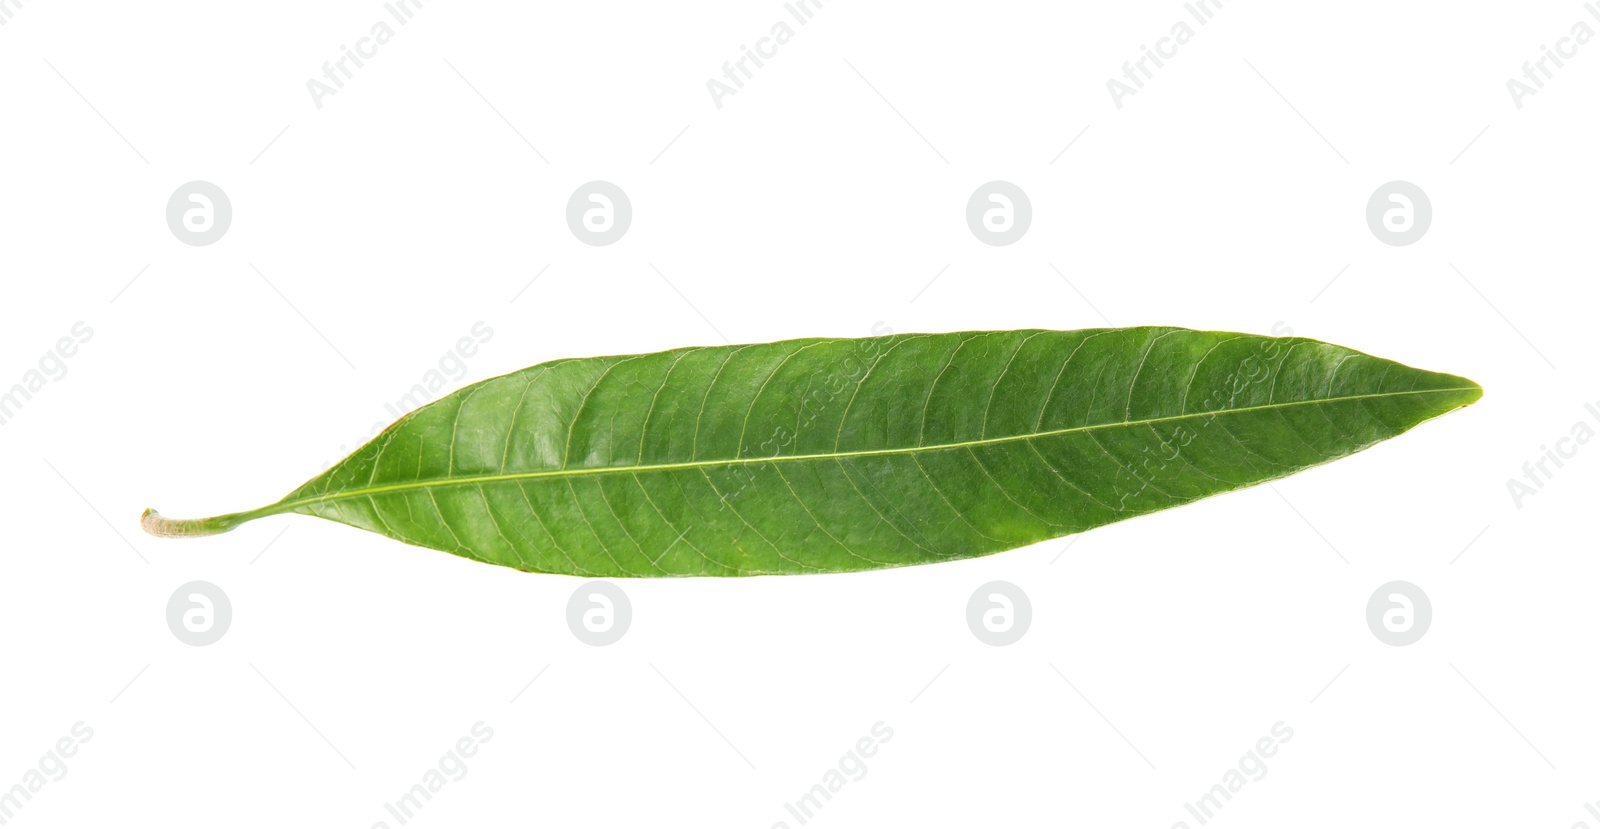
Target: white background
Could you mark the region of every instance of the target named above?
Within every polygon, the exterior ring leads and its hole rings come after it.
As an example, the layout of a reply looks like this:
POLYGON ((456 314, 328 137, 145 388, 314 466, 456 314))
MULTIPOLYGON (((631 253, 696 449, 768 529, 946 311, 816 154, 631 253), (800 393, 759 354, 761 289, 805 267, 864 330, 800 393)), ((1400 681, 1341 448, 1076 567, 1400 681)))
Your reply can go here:
POLYGON ((479 720, 495 735, 410 825, 800 825, 786 809, 880 720, 895 733, 812 825, 1200 825, 1185 810, 1281 720, 1295 735, 1211 822, 1217 826, 1600 826, 1582 805, 1600 796, 1593 634, 1600 620, 1592 516, 1600 450, 1584 448, 1519 510, 1505 484, 1582 419, 1594 399, 1597 44, 1586 45, 1518 110, 1505 84, 1588 13, 1575 1, 1515 5, 1231 2, 1118 110, 1105 84, 1188 12, 1178 3, 940 5, 830 2, 718 110, 705 84, 786 14, 781 3, 429 4, 319 109, 305 84, 387 14, 380 3, 23 3, 0 30, 1 389, 17 381, 80 320, 94 336, 0 431, 1 576, 0 787, 15 785, 80 720, 95 735, 8 825, 188 824, 370 826, 479 720), (858 575, 625 582, 634 626, 610 648, 578 643, 563 617, 577 580, 499 569, 305 517, 274 517, 209 540, 158 541, 137 529, 143 507, 186 518, 271 502, 358 444, 477 320, 495 332, 453 387, 550 359, 807 336, 866 336, 879 321, 899 332, 1158 324, 1266 333, 1280 320, 1298 333, 1481 382, 1483 401, 1355 457, 1267 486, 986 559, 858 575), (1385 646, 1365 626, 1368 595, 1394 578, 1416 582, 1433 599, 1433 627, 1415 646, 1385 646), (632 197, 633 227, 610 247, 581 245, 564 223, 568 195, 594 178, 614 182, 632 197), (994 178, 1017 183, 1033 202, 1033 227, 1010 247, 982 245, 964 224, 967 196, 994 178), (1368 195, 1394 178, 1415 182, 1432 198, 1433 226, 1416 245, 1382 245, 1365 224, 1368 195), (996 578, 1027 590, 1035 620, 1019 644, 989 648, 965 627, 968 595, 996 578), (163 619, 169 594, 200 578, 232 597, 233 627, 210 648, 179 643, 163 619), (181 245, 164 220, 169 194, 199 178, 231 196, 233 227, 210 247, 181 245))

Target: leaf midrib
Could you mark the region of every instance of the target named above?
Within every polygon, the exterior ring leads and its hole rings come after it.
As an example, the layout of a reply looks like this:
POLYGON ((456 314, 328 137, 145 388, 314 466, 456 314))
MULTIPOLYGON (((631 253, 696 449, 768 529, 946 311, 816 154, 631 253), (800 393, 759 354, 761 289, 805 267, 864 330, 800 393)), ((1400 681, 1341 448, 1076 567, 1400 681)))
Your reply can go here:
POLYGON ((999 444, 1121 427, 1130 427, 1225 415, 1282 409, 1298 406, 1406 396, 1482 390, 1476 386, 1444 388, 1343 396, 1192 413, 1128 421, 1120 421, 1008 436, 923 446, 839 452, 691 461, 677 463, 577 468, 483 475, 406 482, 339 491, 329 495, 279 502, 261 511, 280 512, 302 506, 396 492, 509 481, 716 467, 732 465, 854 458, 890 455, 903 455, 999 444))

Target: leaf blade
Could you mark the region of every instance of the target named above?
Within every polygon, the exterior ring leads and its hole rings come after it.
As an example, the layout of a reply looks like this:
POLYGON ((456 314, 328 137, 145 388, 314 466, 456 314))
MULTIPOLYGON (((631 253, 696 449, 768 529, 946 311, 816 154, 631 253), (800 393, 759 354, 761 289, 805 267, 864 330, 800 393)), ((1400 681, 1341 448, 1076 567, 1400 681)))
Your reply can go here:
POLYGON ((1111 523, 1279 477, 1353 453, 1479 398, 1482 389, 1461 377, 1419 370, 1314 340, 1151 327, 1068 332, 1037 330, 808 340, 557 361, 475 384, 412 412, 358 451, 259 514, 301 511, 412 543, 518 569, 597 577, 782 574, 873 569, 985 555, 1111 523))

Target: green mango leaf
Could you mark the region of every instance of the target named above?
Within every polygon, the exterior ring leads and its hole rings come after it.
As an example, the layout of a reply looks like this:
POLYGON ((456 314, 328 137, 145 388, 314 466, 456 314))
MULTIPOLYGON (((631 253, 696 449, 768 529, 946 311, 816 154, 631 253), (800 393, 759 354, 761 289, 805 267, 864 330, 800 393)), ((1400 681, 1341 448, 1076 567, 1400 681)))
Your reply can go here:
POLYGON ((795 340, 759 345, 687 348, 653 354, 554 361, 469 386, 403 417, 366 445, 274 504, 253 511, 180 521, 147 510, 141 524, 156 536, 207 536, 271 514, 300 513, 338 521, 409 543, 527 571, 598 577, 725 576, 859 571, 981 556, 1059 537, 1278 478, 1348 455, 1480 398, 1481 387, 1461 377, 1416 369, 1316 340, 1143 327, 1073 331, 1034 330, 795 340))

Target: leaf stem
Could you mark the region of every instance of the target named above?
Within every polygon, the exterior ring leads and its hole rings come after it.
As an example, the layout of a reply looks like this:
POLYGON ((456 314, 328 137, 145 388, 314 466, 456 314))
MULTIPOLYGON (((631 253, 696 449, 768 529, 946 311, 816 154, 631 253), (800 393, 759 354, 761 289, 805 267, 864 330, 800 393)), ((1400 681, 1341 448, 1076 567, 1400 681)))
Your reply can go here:
POLYGON ((149 535, 171 538, 202 537, 227 532, 250 520, 269 514, 268 509, 262 509, 197 519, 175 519, 162 516, 155 509, 148 509, 141 515, 141 526, 149 535))

